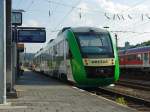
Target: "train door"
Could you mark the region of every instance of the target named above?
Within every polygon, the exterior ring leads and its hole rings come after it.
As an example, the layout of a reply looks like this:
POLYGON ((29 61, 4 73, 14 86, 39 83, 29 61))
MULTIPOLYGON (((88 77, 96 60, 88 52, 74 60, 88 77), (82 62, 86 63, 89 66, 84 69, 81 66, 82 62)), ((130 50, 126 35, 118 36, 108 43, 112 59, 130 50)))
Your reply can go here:
POLYGON ((144 67, 148 67, 149 64, 148 53, 144 53, 143 59, 144 57, 143 61, 144 67))
POLYGON ((69 46, 67 41, 65 41, 66 47, 66 72, 68 80, 73 81, 74 81, 73 74, 72 73, 72 69, 71 65, 72 57, 70 53, 71 53, 69 49, 69 46))
POLYGON ((64 71, 65 69, 65 74, 67 74, 67 44, 66 40, 63 40, 64 44, 64 67, 65 65, 64 71))

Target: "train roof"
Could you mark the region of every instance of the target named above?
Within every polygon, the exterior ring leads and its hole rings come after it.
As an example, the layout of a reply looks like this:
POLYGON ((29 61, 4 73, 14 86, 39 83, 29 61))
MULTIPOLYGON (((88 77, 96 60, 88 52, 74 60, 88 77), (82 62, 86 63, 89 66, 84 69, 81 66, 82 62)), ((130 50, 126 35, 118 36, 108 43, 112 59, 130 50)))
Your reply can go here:
POLYGON ((137 53, 148 52, 149 51, 150 53, 150 46, 145 46, 143 47, 132 48, 125 50, 120 50, 119 53, 120 55, 124 54, 128 54, 137 53))
POLYGON ((61 33, 65 31, 70 29, 71 30, 74 32, 82 33, 86 32, 84 33, 89 32, 100 32, 107 33, 109 32, 105 29, 98 28, 92 27, 88 27, 84 26, 86 27, 66 27, 62 29, 59 33, 61 33))
POLYGON ((73 32, 84 32, 82 33, 87 32, 108 32, 108 31, 100 28, 90 27, 74 27, 76 28, 71 28, 73 32))

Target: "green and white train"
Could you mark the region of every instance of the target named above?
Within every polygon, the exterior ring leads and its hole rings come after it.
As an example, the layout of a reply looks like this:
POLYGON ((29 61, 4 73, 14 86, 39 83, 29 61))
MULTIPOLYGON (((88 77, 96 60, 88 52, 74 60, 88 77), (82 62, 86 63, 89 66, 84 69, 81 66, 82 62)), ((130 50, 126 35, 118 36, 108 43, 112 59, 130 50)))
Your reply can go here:
POLYGON ((68 27, 62 29, 54 40, 50 40, 46 47, 37 52, 34 58, 34 70, 39 72, 43 72, 53 77, 59 78, 65 80, 69 80, 74 82, 78 85, 84 87, 92 87, 105 86, 113 83, 119 79, 119 65, 117 51, 116 46, 109 32, 105 30, 97 28, 89 27, 82 27, 72 28, 68 27))

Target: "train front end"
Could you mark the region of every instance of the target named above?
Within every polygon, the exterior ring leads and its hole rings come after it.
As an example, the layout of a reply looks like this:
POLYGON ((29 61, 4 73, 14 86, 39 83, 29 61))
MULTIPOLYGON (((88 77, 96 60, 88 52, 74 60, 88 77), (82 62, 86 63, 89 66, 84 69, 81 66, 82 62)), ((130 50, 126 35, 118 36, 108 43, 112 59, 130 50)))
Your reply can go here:
POLYGON ((76 81, 78 85, 82 86, 91 87, 106 86, 113 83, 118 80, 119 76, 119 65, 117 52, 115 44, 114 44, 110 35, 108 31, 102 30, 103 29, 94 28, 88 27, 90 28, 84 27, 86 28, 77 28, 69 30, 68 31, 68 41, 71 53, 72 53, 72 59, 70 59, 71 64, 72 68, 72 73, 75 81, 76 81))

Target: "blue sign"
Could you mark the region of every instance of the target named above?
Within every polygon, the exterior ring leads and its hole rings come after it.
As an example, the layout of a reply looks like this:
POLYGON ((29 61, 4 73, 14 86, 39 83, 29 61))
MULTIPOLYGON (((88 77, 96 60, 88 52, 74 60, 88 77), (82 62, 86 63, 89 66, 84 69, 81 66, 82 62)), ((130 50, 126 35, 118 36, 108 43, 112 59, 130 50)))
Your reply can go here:
POLYGON ((46 40, 46 31, 44 30, 18 30, 18 42, 29 43, 44 43, 46 40))

